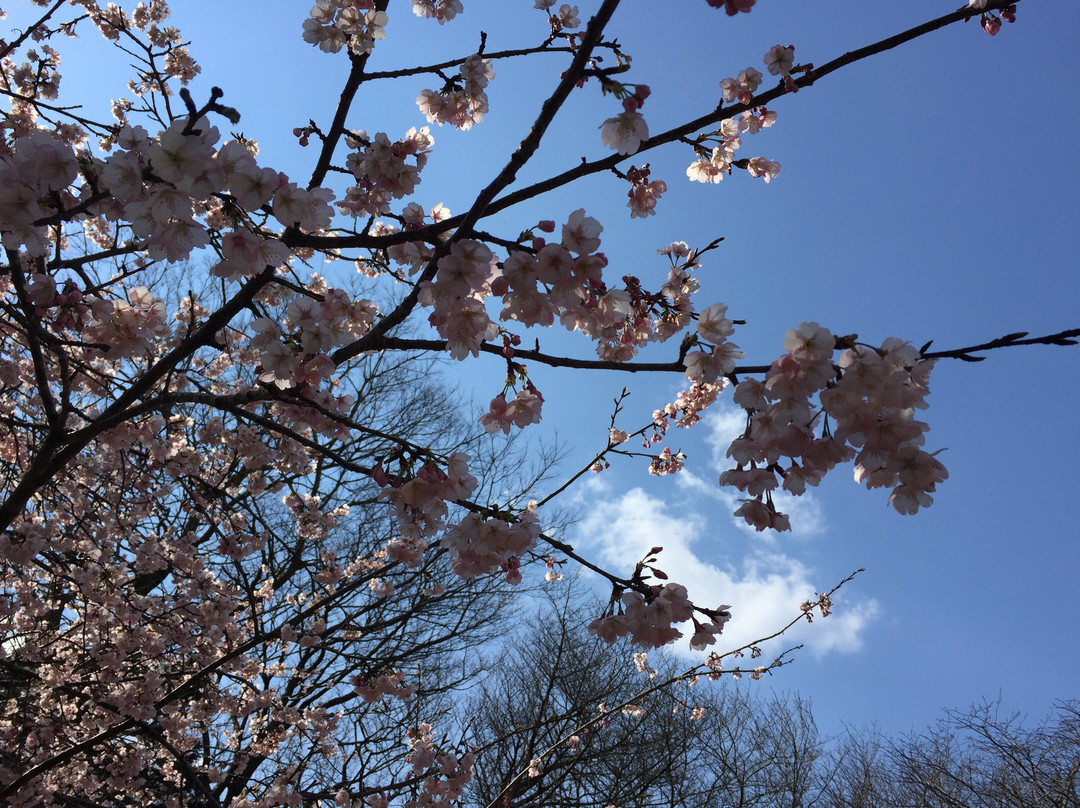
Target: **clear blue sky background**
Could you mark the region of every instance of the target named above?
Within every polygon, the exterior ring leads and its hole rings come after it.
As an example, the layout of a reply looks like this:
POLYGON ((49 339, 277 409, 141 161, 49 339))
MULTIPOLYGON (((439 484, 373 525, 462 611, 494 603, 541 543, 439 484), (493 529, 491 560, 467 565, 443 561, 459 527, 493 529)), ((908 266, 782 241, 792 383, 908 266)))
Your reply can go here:
MULTIPOLYGON (((779 355, 785 330, 808 319, 874 343, 891 335, 948 349, 1021 330, 1048 333, 1080 325, 1080 202, 1077 149, 1080 13, 1071 0, 1020 3, 1017 21, 991 40, 973 22, 946 29, 844 70, 774 104, 778 125, 746 141, 739 157, 763 155, 782 163, 782 175, 769 186, 738 171, 717 187, 687 182, 690 149, 670 147, 643 157, 670 187, 654 218, 629 221, 623 181, 599 176, 484 223, 509 239, 541 217, 562 220, 578 206, 602 221, 612 277, 630 272, 659 287, 666 269, 654 250, 678 238, 698 247, 721 235, 727 241, 705 261, 700 306, 725 301, 731 316, 748 321, 734 337, 756 363, 779 355)), ((1039 347, 998 352, 979 364, 941 362, 931 380, 928 446, 941 449, 951 475, 930 510, 905 518, 886 507, 884 491, 863 492, 842 469, 795 509, 794 533, 773 538, 745 532, 731 518, 732 501, 715 485, 733 412, 721 404, 696 430, 670 438, 689 455, 687 474, 652 480, 639 463, 620 463, 571 492, 582 519, 570 540, 624 573, 649 545, 665 544, 666 569, 706 604, 732 603, 734 639, 769 630, 805 598, 861 566, 868 570, 840 593, 835 615, 797 636, 807 647, 769 686, 802 691, 825 730, 874 721, 890 732, 921 728, 949 708, 1000 695, 1006 707, 1040 717, 1057 698, 1080 697, 1078 477, 1080 348, 1039 347)), ((714 108, 721 79, 760 61, 773 44, 795 44, 797 61, 820 63, 956 8, 949 2, 862 3, 761 1, 752 14, 730 18, 699 0, 625 0, 609 30, 635 59, 628 79, 653 87, 643 112, 655 132, 714 108)), ((306 6, 280 0, 233 0, 219 4, 175 0, 174 15, 205 72, 193 89, 198 100, 216 83, 243 115, 240 130, 262 142, 262 160, 302 181, 315 155, 297 148, 291 130, 312 118, 324 124, 346 70, 343 58, 320 53, 299 39, 306 6)), ((525 133, 543 94, 557 83, 566 55, 551 55, 523 65, 497 64, 488 119, 469 134, 441 128, 417 200, 461 213, 525 133)), ((548 402, 537 434, 569 446, 568 473, 603 445, 611 399, 625 383, 632 391, 624 427, 636 427, 680 389, 680 379, 530 368, 548 402)), ((465 0, 465 14, 445 27, 413 16, 404 0, 393 0, 387 34, 369 64, 374 71, 467 54, 487 31, 489 51, 539 42, 547 24, 529 0, 465 0)), ((592 84, 574 95, 523 183, 605 154, 598 128, 619 106, 592 84)), ((431 79, 415 78, 363 88, 349 126, 397 136, 424 122, 413 101, 431 79)), ((63 50, 69 94, 103 117, 107 99, 122 92, 123 61, 110 65, 89 33, 63 50), (96 53, 91 72, 82 52, 96 53)), ((484 403, 501 388, 502 365, 485 359, 450 369, 464 388, 484 403)), ((544 349, 591 356, 585 341, 543 334, 544 349)), ((669 358, 677 346, 665 346, 647 358, 669 358)), ((595 4, 581 2, 583 20, 595 4)))

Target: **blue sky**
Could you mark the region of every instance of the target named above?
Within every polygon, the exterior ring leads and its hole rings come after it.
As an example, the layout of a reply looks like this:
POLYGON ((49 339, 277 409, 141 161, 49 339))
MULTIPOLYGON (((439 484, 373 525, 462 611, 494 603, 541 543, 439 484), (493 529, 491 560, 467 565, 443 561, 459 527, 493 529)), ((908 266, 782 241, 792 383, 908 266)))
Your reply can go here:
MULTIPOLYGON (((947 29, 850 67, 774 104, 778 125, 746 142, 739 156, 762 155, 782 163, 782 175, 769 186, 738 172, 716 187, 688 183, 689 147, 668 147, 643 157, 670 187, 653 218, 630 221, 625 205, 625 182, 598 176, 483 223, 509 239, 541 217, 562 220, 578 206, 600 220, 612 277, 631 271, 658 287, 666 268, 654 251, 675 239, 699 246, 723 235, 726 242, 706 258, 698 308, 721 300, 744 325, 734 337, 755 364, 779 355, 785 330, 809 319, 876 344, 889 335, 948 349, 1022 330, 1040 334, 1080 326, 1080 197, 1075 129, 1080 120, 1076 42, 1080 41, 1080 14, 1069 0, 1020 3, 1017 22, 990 39, 973 22, 947 29)), ((769 631, 802 600, 862 566, 868 570, 839 594, 835 615, 797 635, 807 649, 770 684, 809 695, 824 729, 875 721, 889 731, 921 727, 949 708, 1000 695, 1007 706, 1038 717, 1057 699, 1077 696, 1080 545, 1078 480, 1080 348, 1037 347, 998 351, 982 363, 941 362, 931 378, 928 446, 941 449, 951 476, 928 511, 902 518, 886 506, 882 491, 863 491, 843 468, 797 507, 792 535, 749 534, 731 519, 732 498, 717 488, 723 440, 739 417, 723 402, 693 431, 670 438, 690 456, 685 474, 654 480, 640 463, 622 462, 570 492, 582 518, 570 539, 623 573, 649 545, 666 545, 661 565, 707 605, 731 603, 733 639, 769 631)), ((635 59, 627 78, 653 88, 643 112, 655 132, 704 113, 717 104, 720 80, 760 61, 772 44, 795 44, 796 61, 820 63, 953 9, 957 2, 858 3, 761 1, 752 14, 730 18, 699 0, 625 0, 609 30, 635 59)), ((198 100, 216 83, 243 115, 239 129, 262 143, 262 161, 300 179, 315 156, 298 148, 290 130, 311 118, 324 123, 346 69, 342 58, 320 53, 299 39, 306 6, 278 1, 229 0, 205 17, 205 4, 175 0, 174 16, 205 72, 192 90, 198 100)), ((566 55, 547 55, 527 65, 497 64, 488 119, 470 133, 434 128, 435 149, 416 200, 462 212, 526 132, 544 92, 556 83, 566 55)), ((682 387, 679 378, 612 373, 585 374, 533 366, 530 374, 548 401, 536 435, 568 446, 568 474, 604 443, 612 397, 630 387, 625 426, 638 426, 682 387)), ((394 0, 387 35, 369 64, 374 71, 468 53, 485 30, 490 50, 536 43, 547 25, 528 0, 465 0, 465 14, 444 27, 413 17, 406 3, 394 0)), ((593 84, 574 94, 521 185, 605 154, 598 126, 620 108, 593 84)), ((363 88, 349 126, 397 136, 424 123, 413 99, 431 80, 417 77, 363 88)), ((122 90, 123 62, 80 73, 82 48, 101 54, 99 42, 77 41, 63 51, 69 90, 93 112, 122 90), (101 87, 99 77, 114 75, 116 88, 101 87)), ((450 369, 455 380, 482 402, 501 390, 502 366, 493 358, 450 369)), ((545 350, 590 357, 589 345, 571 336, 541 334, 545 350)), ((646 358, 669 358, 676 348, 666 345, 646 358)))

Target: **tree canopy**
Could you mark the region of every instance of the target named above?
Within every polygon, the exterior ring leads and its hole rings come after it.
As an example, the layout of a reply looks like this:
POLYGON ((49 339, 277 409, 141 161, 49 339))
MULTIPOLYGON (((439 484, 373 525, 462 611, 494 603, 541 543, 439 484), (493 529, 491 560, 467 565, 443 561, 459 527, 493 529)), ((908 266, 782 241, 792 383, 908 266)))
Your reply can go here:
MULTIPOLYGON (((1032 346, 1075 346, 1080 329, 1014 332, 955 347, 836 333, 814 321, 790 324, 780 356, 746 357, 743 320, 724 303, 700 298, 704 268, 724 240, 668 243, 632 272, 605 253, 611 234, 583 201, 544 209, 545 200, 601 177, 615 183, 629 219, 648 219, 674 187, 638 155, 681 149, 687 182, 776 181, 781 166, 749 145, 779 121, 775 105, 870 57, 967 21, 993 36, 1016 18, 1018 4, 982 0, 815 65, 784 44, 769 45, 757 66, 734 66, 704 110, 684 109, 678 121, 648 122, 657 100, 617 36, 618 24, 645 24, 610 0, 588 9, 536 0, 527 37, 454 41, 448 59, 393 40, 390 16, 406 11, 450 37, 461 0, 317 0, 293 39, 338 66, 332 104, 292 126, 292 111, 272 111, 310 156, 306 166, 269 165, 240 102, 199 82, 198 44, 187 41, 161 0, 124 8, 91 0, 32 2, 0 45, 0 178, 0 432, 0 801, 12 806, 196 806, 533 804, 654 804, 658 761, 665 804, 688 804, 732 787, 723 742, 701 743, 704 731, 724 734, 768 792, 798 795, 813 785, 812 722, 797 702, 782 726, 759 726, 735 700, 733 718, 713 719, 679 689, 694 678, 761 677, 787 664, 787 654, 762 655, 759 642, 723 645, 732 604, 696 601, 666 573, 661 547, 610 570, 561 532, 563 495, 590 473, 637 461, 652 476, 677 475, 687 463, 676 436, 728 393, 745 421, 718 484, 737 493, 733 513, 758 532, 790 529, 780 495, 800 496, 840 466, 906 516, 927 509, 949 474, 923 415, 934 366, 1032 346), (573 471, 526 437, 558 390, 536 384, 535 367, 681 378, 685 388, 641 423, 629 423, 619 394, 598 451, 573 471), (417 189, 441 138, 483 131, 491 84, 503 69, 530 78, 528 121, 480 163, 459 166, 472 190, 459 211, 425 201, 417 189), (689 672, 668 672, 658 705, 635 704, 607 643, 659 648, 680 639, 709 656, 689 672), (582 626, 557 613, 542 632, 520 620, 531 591, 573 569, 602 579, 611 595, 582 626), (359 91, 372 85, 413 88, 418 124, 389 133, 370 129, 359 91), (585 94, 596 107, 581 160, 544 151, 585 94), (69 46, 85 59, 76 69, 90 98, 124 65, 125 93, 95 108, 71 98, 60 57, 69 46), (494 357, 496 392, 477 413, 447 379, 494 357), (511 629, 523 638, 495 677, 490 656, 511 629), (619 731, 594 703, 621 699, 619 731), (566 331, 589 345, 593 355, 563 349, 566 331), (735 733, 769 738, 748 752, 735 733), (787 769, 770 768, 790 745, 787 769), (693 791, 705 771, 714 790, 693 791)), ((774 633, 831 614, 835 592, 851 578, 788 606, 774 633)), ((707 0, 716 23, 754 9, 754 0, 707 0)), ((967 727, 991 745, 1000 726, 986 716, 967 727)), ((917 768, 924 747, 891 753, 896 767, 917 768)), ((968 793, 990 776, 963 757, 968 793)))

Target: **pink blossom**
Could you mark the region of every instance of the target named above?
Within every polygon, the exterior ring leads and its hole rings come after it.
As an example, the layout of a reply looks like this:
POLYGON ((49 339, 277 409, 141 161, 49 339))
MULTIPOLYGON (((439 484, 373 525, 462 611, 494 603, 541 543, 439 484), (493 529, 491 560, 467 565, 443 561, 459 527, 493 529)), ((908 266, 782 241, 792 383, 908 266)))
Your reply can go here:
POLYGON ((710 161, 706 160, 702 158, 697 160, 688 167, 686 173, 688 178, 693 181, 711 183, 719 183, 727 172, 710 161))
POLYGON ((469 129, 483 119, 488 110, 488 98, 484 89, 495 74, 490 60, 482 58, 479 54, 471 54, 458 69, 464 84, 464 90, 445 86, 441 91, 423 90, 417 100, 418 106, 430 122, 435 122, 441 124, 448 123, 463 130, 469 129))
POLYGON ((766 109, 765 107, 758 107, 753 110, 746 110, 741 113, 737 123, 740 131, 752 134, 758 133, 761 129, 770 127, 775 124, 777 117, 777 113, 766 109))
POLYGON ((495 72, 491 60, 484 58, 478 54, 472 54, 467 57, 459 68, 459 73, 465 84, 465 90, 468 95, 475 97, 479 95, 481 90, 487 87, 491 79, 495 77, 495 72))
POLYGON ((744 353, 733 343, 724 342, 714 346, 708 351, 690 351, 684 359, 684 364, 687 378, 700 382, 714 383, 721 377, 729 375, 734 371, 736 359, 744 357, 744 353))
POLYGON ((764 61, 770 74, 775 75, 788 76, 794 63, 794 46, 790 45, 787 46, 775 45, 765 54, 764 61))
POLYGON ((512 523, 496 518, 485 518, 475 513, 468 514, 459 523, 448 528, 439 543, 449 551, 454 572, 462 578, 467 579, 499 569, 509 564, 509 569, 515 569, 510 559, 515 559, 533 548, 540 533, 539 525, 534 512, 527 510, 520 514, 517 522, 512 523))
POLYGON ((562 4, 558 10, 557 17, 560 28, 565 29, 573 29, 581 25, 578 7, 567 4, 562 4))
POLYGON ((734 154, 727 148, 718 146, 713 149, 710 159, 700 158, 687 169, 687 177, 693 181, 709 183, 719 183, 730 170, 731 160, 734 154))
POLYGON ((501 393, 491 400, 489 407, 489 412, 480 417, 479 422, 490 433, 502 430, 505 434, 509 434, 512 421, 507 412, 508 405, 504 394, 501 393))
POLYGON ((650 182, 635 184, 628 193, 629 199, 627 206, 631 211, 631 218, 644 218, 654 214, 657 203, 661 197, 667 190, 667 184, 661 180, 654 180, 650 182))
POLYGON ((765 408, 766 404, 765 396, 766 388, 762 382, 754 379, 749 379, 737 383, 733 395, 733 402, 748 410, 760 410, 765 408))
POLYGON ((760 86, 763 77, 761 73, 752 67, 748 67, 739 73, 736 78, 726 78, 721 81, 722 99, 729 103, 735 101, 744 104, 749 104, 754 94, 760 86))
POLYGON ((780 163, 761 157, 750 158, 747 168, 752 177, 762 177, 767 184, 780 174, 780 163))
POLYGON ((831 360, 836 340, 831 333, 814 322, 804 322, 796 329, 788 330, 785 335, 784 348, 800 363, 807 364, 827 361, 831 360))
POLYGON ((760 498, 767 491, 774 490, 778 484, 775 474, 768 468, 752 467, 748 469, 732 469, 725 471, 720 475, 719 482, 721 486, 732 486, 754 497, 760 498))
POLYGON ((640 147, 642 141, 646 140, 649 136, 648 127, 642 115, 635 111, 626 111, 605 121, 601 128, 601 135, 603 143, 619 153, 628 155, 636 153, 640 147))
POLYGON ((625 628, 623 623, 616 615, 609 615, 604 617, 595 619, 588 625, 588 632, 595 635, 611 645, 628 632, 625 628))
POLYGON ((657 255, 666 255, 675 258, 689 258, 694 254, 686 242, 679 241, 670 243, 664 248, 657 250, 657 255))
POLYGON ((742 505, 735 511, 734 515, 742 518, 759 532, 769 529, 780 531, 791 531, 790 522, 787 516, 776 511, 771 502, 763 502, 760 498, 743 500, 742 505))
POLYGON ((236 279, 253 275, 260 272, 268 266, 276 267, 288 263, 289 255, 288 249, 277 239, 261 238, 246 228, 242 228, 222 236, 222 251, 225 259, 211 268, 209 273, 215 276, 236 279))
POLYGON ((463 11, 461 0, 412 0, 414 15, 436 19, 441 25, 452 19, 463 11))
POLYGON ((669 448, 665 447, 660 454, 652 459, 649 468, 649 473, 655 476, 660 476, 675 473, 682 469, 686 456, 680 451, 673 454, 669 448))
MULTIPOLYGON (((725 623, 731 618, 725 616, 706 622, 699 623, 695 618, 695 631, 690 640, 690 646, 692 650, 700 651, 716 643, 716 638, 723 630, 725 623)), ((729 607, 725 605, 720 607, 715 611, 720 612, 726 611, 729 607)))
POLYGON ((540 414, 543 398, 536 389, 529 385, 524 389, 518 392, 512 402, 507 403, 504 394, 500 394, 491 401, 488 413, 478 420, 488 432, 502 431, 508 435, 512 426, 523 427, 540 421, 540 414))
POLYGON ((717 303, 709 306, 699 314, 697 321, 697 330, 700 337, 711 343, 718 344, 723 342, 734 333, 733 322, 726 317, 727 308, 725 304, 717 303))
POLYGON ((916 513, 920 507, 928 507, 933 503, 933 498, 925 492, 911 486, 901 485, 894 489, 889 498, 889 504, 893 506, 898 513, 908 515, 916 513))
POLYGON ((579 255, 588 255, 600 247, 599 235, 603 229, 599 222, 591 217, 586 217, 584 209, 578 209, 569 215, 566 225, 562 226, 561 241, 563 248, 579 255))
POLYGON ((329 225, 333 217, 333 211, 330 205, 334 198, 333 192, 325 188, 301 189, 295 183, 289 182, 277 189, 273 198, 273 212, 276 219, 287 227, 295 227, 312 232, 317 231, 329 225))

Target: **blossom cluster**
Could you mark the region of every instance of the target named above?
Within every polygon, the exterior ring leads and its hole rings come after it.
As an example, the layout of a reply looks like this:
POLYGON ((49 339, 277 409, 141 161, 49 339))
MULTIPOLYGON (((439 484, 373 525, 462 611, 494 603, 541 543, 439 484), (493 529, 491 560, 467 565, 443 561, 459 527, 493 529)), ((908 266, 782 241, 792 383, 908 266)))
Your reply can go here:
POLYGON ((385 27, 388 21, 387 12, 376 10, 374 0, 316 0, 303 25, 303 39, 325 52, 336 53, 346 46, 351 53, 361 55, 369 53, 373 50, 375 41, 385 38, 385 27))
MULTIPOLYGON (((128 291, 128 300, 94 300, 90 307, 90 317, 81 330, 84 337, 90 341, 106 345, 111 356, 120 357, 134 356, 147 350, 151 344, 166 335, 168 331, 165 307, 146 287, 141 286, 128 291)), ((64 305, 57 300, 57 305, 64 305)))
POLYGON ((451 20, 463 11, 462 0, 411 0, 414 14, 436 20, 441 24, 451 20))
MULTIPOLYGON (((760 106, 744 110, 737 117, 724 119, 713 135, 699 137, 694 145, 699 157, 687 169, 687 177, 694 181, 708 183, 718 183, 736 165, 747 169, 751 176, 763 178, 767 184, 780 173, 780 163, 761 157, 756 157, 736 162, 735 152, 741 145, 741 134, 755 134, 775 123, 776 113, 760 106), (709 143, 715 143, 709 151, 704 145, 709 143)), ((723 79, 720 84, 722 100, 726 103, 751 104, 763 80, 763 73, 752 67, 747 67, 735 76, 723 79)), ((764 62, 770 74, 781 76, 787 90, 794 93, 798 88, 790 75, 794 67, 794 46, 776 45, 765 54, 764 62)), ((799 68, 810 75, 810 65, 799 68)))
POLYGON ((35 223, 75 203, 67 188, 78 175, 78 163, 72 149, 45 131, 36 130, 23 138, 18 139, 10 150, 0 154, 0 219, 3 223, 2 243, 5 249, 12 250, 24 247, 30 255, 43 255, 50 248, 45 229, 35 223))
POLYGON ((462 578, 467 579, 501 569, 506 572, 508 582, 516 584, 523 579, 518 569, 520 557, 535 547, 540 534, 540 526, 534 510, 527 509, 517 514, 513 522, 493 517, 485 517, 476 513, 467 514, 459 523, 450 527, 444 532, 440 544, 450 552, 452 570, 462 578))
POLYGON ((370 676, 355 675, 352 679, 353 689, 367 702, 378 702, 385 696, 391 696, 403 700, 410 698, 415 693, 415 686, 408 684, 405 674, 401 671, 392 672, 370 676))
POLYGON ((926 408, 927 382, 933 362, 921 359, 917 349, 891 337, 878 349, 852 344, 844 347, 834 366, 833 356, 839 341, 817 323, 805 323, 787 333, 784 345, 788 353, 773 362, 763 381, 748 379, 735 386, 734 401, 747 411, 747 430, 729 446, 727 454, 737 465, 720 476, 720 484, 733 486, 748 496, 736 513, 757 529, 790 529, 786 515, 776 512, 771 493, 779 488, 797 496, 804 493, 807 485, 816 486, 828 471, 840 463, 855 458, 855 479, 870 488, 892 487, 889 502, 900 513, 912 513, 932 502, 931 492, 948 476, 943 464, 921 448, 928 426, 914 417, 915 410, 926 408), (811 399, 817 394, 820 408, 816 410, 811 399), (817 436, 814 425, 820 420, 822 433, 817 436))
POLYGON ((345 164, 357 183, 346 189, 344 197, 336 204, 343 214, 355 217, 367 217, 390 213, 390 201, 401 199, 412 194, 420 182, 420 175, 434 142, 427 127, 418 130, 414 127, 409 130, 403 139, 393 142, 382 132, 369 139, 364 131, 350 133, 347 140, 358 148, 349 154, 345 164))
MULTIPOLYGON (((566 30, 571 30, 581 25, 579 8, 575 5, 561 4, 555 12, 549 14, 549 21, 553 34, 558 34, 566 30)), ((549 11, 554 7, 556 0, 535 0, 534 8, 545 11, 549 11)))
MULTIPOLYGON (((414 774, 422 779, 415 788, 414 798, 405 802, 406 808, 422 808, 452 805, 462 796, 466 787, 472 778, 475 758, 472 752, 461 754, 455 751, 446 744, 436 741, 432 726, 427 723, 422 723, 406 732, 406 742, 409 749, 407 760, 414 774)), ((371 808, 387 808, 387 803, 370 803, 371 808)))
POLYGON ((469 472, 469 456, 457 451, 448 460, 444 469, 431 460, 424 462, 415 474, 391 479, 380 466, 373 471, 373 479, 383 486, 382 496, 391 502, 395 509, 401 535, 410 540, 434 536, 445 528, 445 519, 448 513, 448 503, 468 499, 476 489, 478 482, 469 472))
POLYGON ((505 393, 501 393, 491 401, 489 411, 478 420, 485 430, 493 433, 499 431, 509 434, 513 425, 521 428, 541 420, 541 407, 543 403, 543 397, 530 382, 525 388, 517 392, 511 403, 506 401, 505 393))
MULTIPOLYGON (((447 342, 447 350, 456 360, 480 353, 480 345, 499 334, 499 325, 490 317, 484 301, 500 295, 504 304, 499 318, 529 326, 551 326, 557 322, 596 341, 598 354, 607 360, 626 361, 648 342, 663 341, 689 323, 693 309, 688 297, 696 287, 685 266, 674 266, 658 296, 646 292, 634 276, 625 276, 626 289, 610 289, 602 276, 608 259, 599 252, 601 225, 581 209, 571 213, 561 230, 561 240, 555 244, 535 235, 527 247, 513 249, 501 265, 492 251, 481 242, 465 239, 454 241, 447 254, 438 259, 435 277, 419 283, 419 301, 432 309, 429 322, 447 342)), ((538 418, 541 401, 533 387, 518 392, 517 404, 496 398, 483 422, 494 432, 510 423, 534 423, 538 418)), ((428 254, 423 250, 391 250, 391 256, 415 272, 428 254)))
POLYGON ((452 125, 462 130, 468 130, 481 121, 489 110, 489 103, 486 88, 495 74, 491 61, 478 54, 472 54, 460 65, 458 79, 450 81, 439 91, 424 89, 417 98, 417 105, 429 122, 452 125))
MULTIPOLYGON (((197 121, 177 120, 152 139, 141 126, 120 127, 110 156, 80 163, 72 148, 41 130, 21 140, 5 155, 0 155, 0 172, 4 179, 4 191, 0 196, 0 217, 4 247, 25 249, 28 256, 45 256, 51 247, 44 222, 75 208, 74 217, 83 218, 87 235, 105 247, 113 247, 113 232, 118 223, 129 228, 137 246, 151 259, 178 262, 211 243, 210 230, 198 217, 218 217, 227 203, 230 212, 256 211, 269 202, 279 224, 315 231, 330 224, 332 192, 324 188, 302 189, 273 170, 259 167, 247 146, 234 139, 214 149, 220 133, 204 118, 197 121), (73 186, 80 172, 85 176, 82 185, 73 186)), ((221 260, 211 273, 227 279, 241 279, 289 261, 288 251, 280 241, 260 229, 254 222, 236 218, 235 228, 220 237, 221 260)), ((122 355, 141 349, 137 340, 128 345, 103 340, 122 355)), ((96 311, 98 323, 110 319, 97 302, 80 301, 96 311)), ((131 314, 123 304, 112 304, 121 319, 131 314)), ((68 319, 68 328, 79 323, 68 319)))
POLYGON ((734 344, 726 340, 734 333, 734 324, 726 317, 727 307, 723 304, 717 303, 709 306, 698 315, 697 324, 698 337, 708 343, 712 343, 708 350, 697 350, 689 352, 685 358, 686 376, 695 382, 711 384, 733 372, 736 359, 742 358, 745 354, 734 344))
POLYGON ((650 180, 650 168, 648 162, 639 168, 633 168, 629 169, 626 176, 631 185, 631 189, 628 193, 629 200, 627 206, 631 212, 631 218, 645 218, 654 214, 657 203, 661 197, 667 190, 667 184, 661 179, 650 180))
POLYGON ((721 633, 727 618, 724 605, 714 612, 718 615, 707 622, 699 622, 694 616, 694 608, 688 597, 687 590, 680 584, 669 583, 662 587, 652 587, 648 597, 636 591, 625 591, 620 599, 618 612, 597 619, 590 623, 588 630, 610 644, 628 635, 635 644, 656 648, 670 643, 682 636, 682 632, 673 625, 693 620, 695 627, 691 647, 698 651, 715 642, 715 636, 721 633))
POLYGON ((366 334, 378 312, 376 306, 368 299, 354 300, 341 289, 326 289, 319 297, 298 296, 287 305, 285 323, 280 324, 267 317, 255 318, 249 326, 254 335, 250 341, 251 348, 256 349, 259 363, 259 381, 285 389, 298 386, 316 389, 334 373, 336 366, 328 355, 329 350, 366 334))
MULTIPOLYGON (((736 162, 736 151, 742 144, 741 136, 744 132, 753 134, 773 125, 776 120, 776 114, 762 107, 751 110, 745 110, 736 118, 726 119, 706 142, 716 142, 711 151, 698 146, 700 156, 686 170, 687 177, 693 181, 713 184, 718 183, 731 171, 736 162)), ((753 177, 763 177, 767 183, 779 174, 780 164, 759 156, 745 161, 740 160, 737 164, 746 168, 753 177)))

